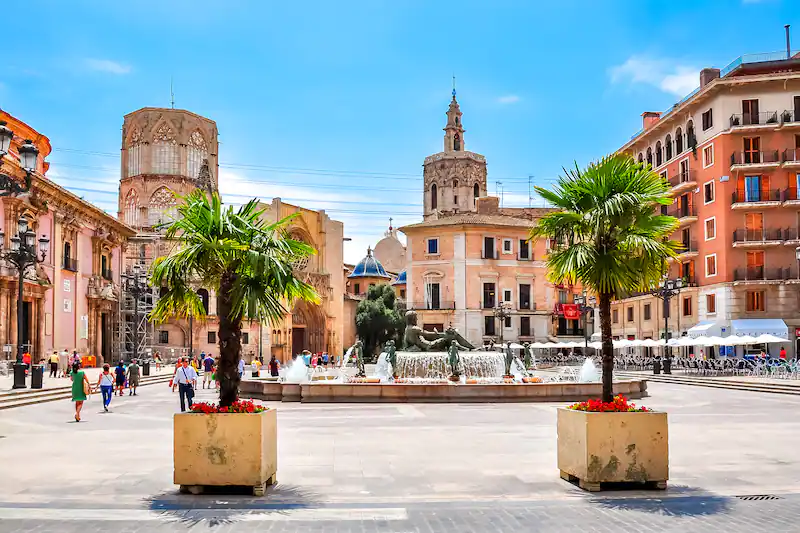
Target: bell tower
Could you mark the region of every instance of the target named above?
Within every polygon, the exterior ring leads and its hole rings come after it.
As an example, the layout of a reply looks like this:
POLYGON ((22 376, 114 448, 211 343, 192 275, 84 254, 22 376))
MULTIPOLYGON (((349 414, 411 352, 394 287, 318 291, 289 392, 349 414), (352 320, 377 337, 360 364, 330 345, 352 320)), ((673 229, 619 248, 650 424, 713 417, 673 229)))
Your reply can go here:
POLYGON ((444 152, 447 153, 455 151, 464 151, 464 130, 461 119, 462 115, 459 105, 456 98, 456 91, 454 87, 452 93, 452 97, 447 114, 447 123, 444 129, 445 133, 444 140, 444 152))

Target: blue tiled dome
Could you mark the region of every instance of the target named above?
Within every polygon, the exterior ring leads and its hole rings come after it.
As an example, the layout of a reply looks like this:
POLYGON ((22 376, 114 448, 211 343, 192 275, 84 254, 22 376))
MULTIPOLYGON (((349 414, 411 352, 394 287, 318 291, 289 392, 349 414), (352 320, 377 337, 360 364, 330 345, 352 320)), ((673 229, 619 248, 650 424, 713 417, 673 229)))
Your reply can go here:
POLYGON ((377 259, 373 257, 371 248, 368 247, 367 256, 356 265, 353 271, 347 278, 374 277, 378 277, 391 278, 387 274, 382 264, 377 259))
POLYGON ((404 270, 399 273, 397 277, 392 283, 392 285, 404 285, 407 283, 406 280, 406 271, 404 270))

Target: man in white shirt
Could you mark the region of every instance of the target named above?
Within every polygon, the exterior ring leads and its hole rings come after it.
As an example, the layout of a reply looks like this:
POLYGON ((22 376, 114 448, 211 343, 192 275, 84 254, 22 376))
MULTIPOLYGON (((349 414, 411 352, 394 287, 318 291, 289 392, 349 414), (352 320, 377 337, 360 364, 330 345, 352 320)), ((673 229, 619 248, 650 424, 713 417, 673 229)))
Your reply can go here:
POLYGON ((238 362, 238 371, 240 379, 243 377, 245 366, 244 360, 240 357, 239 361, 238 362))
POLYGON ((179 392, 181 412, 186 412, 185 398, 188 402, 190 410, 193 404, 194 388, 196 386, 198 374, 195 369, 189 365, 188 358, 182 358, 181 365, 176 371, 175 376, 175 381, 179 387, 179 392))

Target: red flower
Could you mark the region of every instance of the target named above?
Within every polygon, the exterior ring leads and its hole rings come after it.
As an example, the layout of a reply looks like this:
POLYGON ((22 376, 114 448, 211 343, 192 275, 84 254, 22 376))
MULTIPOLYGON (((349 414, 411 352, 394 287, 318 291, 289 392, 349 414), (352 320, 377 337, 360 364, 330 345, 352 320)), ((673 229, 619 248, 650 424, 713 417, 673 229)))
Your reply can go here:
POLYGON ((621 395, 616 395, 611 402, 603 402, 599 399, 590 399, 584 402, 579 402, 572 405, 568 406, 569 409, 590 412, 649 412, 650 410, 644 407, 636 407, 634 403, 629 403, 627 399, 621 395))

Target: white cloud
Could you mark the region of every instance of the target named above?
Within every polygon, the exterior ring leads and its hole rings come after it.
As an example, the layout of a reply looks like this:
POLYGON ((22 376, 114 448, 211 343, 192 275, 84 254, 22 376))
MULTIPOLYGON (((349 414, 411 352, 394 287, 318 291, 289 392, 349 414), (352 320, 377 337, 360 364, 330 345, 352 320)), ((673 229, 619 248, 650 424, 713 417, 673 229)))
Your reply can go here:
POLYGON ((509 95, 505 95, 498 98, 497 102, 505 105, 518 103, 520 101, 520 97, 518 95, 510 94, 509 95))
POLYGON ((106 59, 87 58, 84 63, 89 70, 117 75, 124 75, 131 72, 131 68, 129 65, 106 59))
POLYGON ((633 55, 623 64, 612 67, 609 71, 612 82, 617 83, 645 84, 653 86, 665 92, 680 96, 684 96, 696 88, 699 84, 699 69, 689 65, 682 65, 666 59, 657 59, 633 55))

